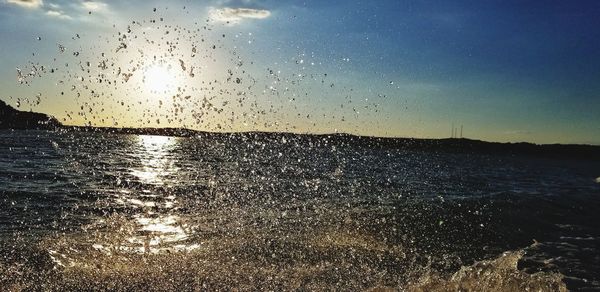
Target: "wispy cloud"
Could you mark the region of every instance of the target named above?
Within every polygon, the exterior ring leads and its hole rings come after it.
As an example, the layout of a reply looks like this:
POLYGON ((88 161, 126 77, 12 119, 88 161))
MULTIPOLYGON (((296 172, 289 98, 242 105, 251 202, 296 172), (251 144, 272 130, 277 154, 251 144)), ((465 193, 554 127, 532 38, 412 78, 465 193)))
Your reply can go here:
POLYGON ((43 1, 41 0, 6 0, 6 3, 13 4, 26 8, 33 9, 41 7, 43 5, 43 1))
POLYGON ((106 3, 98 1, 83 1, 81 4, 82 8, 89 11, 100 11, 106 9, 108 5, 106 3))
POLYGON ((53 17, 54 17, 62 19, 73 19, 68 15, 63 12, 65 11, 57 10, 48 10, 46 13, 46 15, 53 17))
POLYGON ((214 8, 210 10, 209 14, 210 18, 214 21, 221 22, 228 22, 234 24, 241 22, 244 19, 263 19, 268 18, 272 13, 268 10, 261 9, 243 8, 235 8, 226 7, 222 8, 214 8))

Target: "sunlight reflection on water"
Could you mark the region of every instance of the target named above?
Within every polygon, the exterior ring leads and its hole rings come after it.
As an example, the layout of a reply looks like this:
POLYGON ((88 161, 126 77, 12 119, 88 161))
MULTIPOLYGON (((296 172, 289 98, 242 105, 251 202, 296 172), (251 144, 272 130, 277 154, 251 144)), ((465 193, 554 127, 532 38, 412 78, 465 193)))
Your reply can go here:
POLYGON ((179 142, 178 138, 161 136, 136 136, 132 149, 127 149, 133 156, 135 163, 129 168, 129 172, 141 183, 142 190, 124 189, 115 197, 114 203, 130 210, 133 219, 128 219, 129 223, 134 224, 134 230, 119 243, 110 247, 97 241, 93 246, 96 250, 107 251, 116 249, 123 252, 146 253, 158 253, 166 250, 187 251, 198 248, 199 244, 185 244, 189 237, 190 226, 181 222, 181 218, 177 213, 177 197, 167 190, 171 183, 168 178, 177 174, 178 169, 175 163, 177 159, 173 151, 179 142), (164 185, 167 189, 161 189, 164 185))
POLYGON ((138 136, 138 143, 140 151, 138 154, 140 164, 139 167, 133 168, 131 170, 131 174, 139 179, 143 183, 157 185, 161 185, 165 184, 165 178, 177 172, 177 168, 174 164, 174 160, 170 152, 178 142, 177 138, 161 136, 147 136, 138 136))

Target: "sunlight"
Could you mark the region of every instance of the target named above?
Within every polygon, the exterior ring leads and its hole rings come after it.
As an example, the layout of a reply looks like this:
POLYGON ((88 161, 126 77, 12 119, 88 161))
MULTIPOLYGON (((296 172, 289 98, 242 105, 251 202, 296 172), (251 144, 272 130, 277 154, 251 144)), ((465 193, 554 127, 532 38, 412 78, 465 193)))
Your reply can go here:
POLYGON ((177 80, 173 71, 168 66, 156 64, 152 64, 145 70, 144 75, 144 87, 148 90, 153 93, 165 93, 169 90, 176 87, 177 80))
POLYGON ((133 245, 133 247, 125 245, 121 247, 122 249, 140 253, 158 253, 163 250, 188 251, 198 248, 201 245, 195 244, 186 244, 185 242, 189 236, 185 229, 191 227, 186 224, 181 224, 179 216, 173 215, 168 215, 153 217, 138 215, 135 222, 138 224, 140 233, 127 239, 128 243, 133 245))
POLYGON ((165 183, 165 179, 170 175, 176 172, 177 168, 173 164, 174 162, 170 152, 177 142, 176 138, 162 136, 140 135, 138 143, 141 146, 139 155, 140 165, 131 169, 131 174, 144 183, 157 185, 161 185, 165 183))
MULTIPOLYGON (((167 193, 154 192, 157 190, 149 187, 138 191, 123 190, 117 195, 116 202, 120 205, 135 210, 134 221, 136 227, 128 237, 116 246, 108 245, 102 242, 96 242, 94 248, 98 250, 108 252, 115 248, 122 252, 145 253, 158 253, 162 251, 190 251, 201 246, 198 244, 185 242, 188 238, 189 226, 176 214, 177 206, 177 196, 167 193)), ((136 150, 135 155, 139 160, 139 164, 130 168, 130 173, 145 185, 164 186, 169 184, 168 178, 179 170, 175 163, 176 158, 173 152, 178 143, 178 139, 174 137, 147 135, 136 136, 136 150)))

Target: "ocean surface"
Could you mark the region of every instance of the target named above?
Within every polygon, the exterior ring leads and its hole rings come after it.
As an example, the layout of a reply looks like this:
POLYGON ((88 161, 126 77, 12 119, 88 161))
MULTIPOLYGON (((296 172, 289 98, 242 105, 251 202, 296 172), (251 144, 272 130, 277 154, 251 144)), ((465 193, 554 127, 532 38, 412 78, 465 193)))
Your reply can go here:
POLYGON ((548 291, 600 289, 600 164, 596 161, 539 158, 526 156, 404 150, 368 145, 339 144, 328 137, 277 137, 254 139, 242 135, 217 139, 42 131, 0 131, 0 290, 51 291, 172 291, 223 290, 234 287, 243 290, 368 290, 449 291, 461 289, 479 291, 548 291))

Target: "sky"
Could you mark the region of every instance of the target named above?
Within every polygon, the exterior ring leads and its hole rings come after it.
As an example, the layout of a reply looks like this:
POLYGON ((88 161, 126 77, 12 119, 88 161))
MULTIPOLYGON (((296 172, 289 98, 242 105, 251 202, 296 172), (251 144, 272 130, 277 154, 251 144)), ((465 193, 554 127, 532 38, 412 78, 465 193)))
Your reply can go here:
POLYGON ((128 1, 0 0, 0 99, 22 110, 31 110, 51 114, 65 124, 128 127, 182 127, 212 131, 279 131, 309 133, 342 132, 363 135, 398 137, 446 138, 451 136, 452 127, 463 128, 463 137, 493 141, 512 142, 600 144, 600 10, 600 1, 401 1, 296 1, 222 0, 200 1, 128 1))

